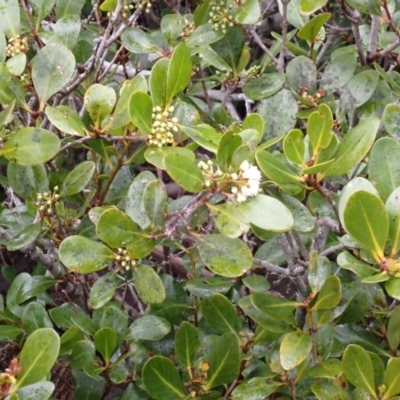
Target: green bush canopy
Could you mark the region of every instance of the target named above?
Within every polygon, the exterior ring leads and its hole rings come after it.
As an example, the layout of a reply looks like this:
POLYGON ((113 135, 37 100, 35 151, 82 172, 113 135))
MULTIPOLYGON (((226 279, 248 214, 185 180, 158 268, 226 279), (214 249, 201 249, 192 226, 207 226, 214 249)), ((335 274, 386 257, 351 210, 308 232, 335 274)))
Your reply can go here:
POLYGON ((63 0, 0 0, 0 400, 154 400, 377 400, 400 399, 400 65, 400 0, 63 0))

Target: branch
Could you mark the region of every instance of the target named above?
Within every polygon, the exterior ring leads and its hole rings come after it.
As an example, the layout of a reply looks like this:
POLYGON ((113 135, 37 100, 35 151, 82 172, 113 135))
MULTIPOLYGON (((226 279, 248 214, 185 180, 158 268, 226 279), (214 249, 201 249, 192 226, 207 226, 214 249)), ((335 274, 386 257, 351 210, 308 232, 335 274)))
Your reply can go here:
POLYGON ((255 41, 260 47, 271 59, 277 69, 278 69, 279 64, 278 61, 271 51, 268 49, 262 41, 260 37, 256 32, 254 27, 251 27, 249 31, 253 37, 255 41))
POLYGON ((277 67, 278 72, 284 73, 284 60, 286 49, 286 42, 288 26, 287 15, 287 7, 290 0, 281 0, 282 8, 282 16, 283 20, 282 25, 282 47, 279 56, 277 67))

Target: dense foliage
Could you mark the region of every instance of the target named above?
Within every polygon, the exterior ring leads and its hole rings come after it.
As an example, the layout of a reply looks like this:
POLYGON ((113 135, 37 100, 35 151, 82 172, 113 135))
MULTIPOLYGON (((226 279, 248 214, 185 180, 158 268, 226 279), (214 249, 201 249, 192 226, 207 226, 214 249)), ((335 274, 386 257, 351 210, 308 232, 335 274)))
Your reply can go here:
POLYGON ((400 257, 400 72, 400 0, 168 0, 0 0, 0 197, 1 290, 0 301, 0 399, 136 399, 333 400, 400 399, 400 257))

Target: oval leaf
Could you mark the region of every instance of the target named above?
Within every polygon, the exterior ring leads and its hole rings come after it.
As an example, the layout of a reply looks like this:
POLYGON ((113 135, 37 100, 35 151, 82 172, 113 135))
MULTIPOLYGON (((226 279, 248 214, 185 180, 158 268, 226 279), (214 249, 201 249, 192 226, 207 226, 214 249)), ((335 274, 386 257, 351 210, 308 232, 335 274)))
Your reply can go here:
POLYGON ((281 343, 280 350, 280 360, 282 367, 286 370, 290 370, 294 368, 302 362, 308 355, 311 350, 312 346, 312 340, 310 335, 306 333, 299 331, 288 333, 284 338, 281 343))

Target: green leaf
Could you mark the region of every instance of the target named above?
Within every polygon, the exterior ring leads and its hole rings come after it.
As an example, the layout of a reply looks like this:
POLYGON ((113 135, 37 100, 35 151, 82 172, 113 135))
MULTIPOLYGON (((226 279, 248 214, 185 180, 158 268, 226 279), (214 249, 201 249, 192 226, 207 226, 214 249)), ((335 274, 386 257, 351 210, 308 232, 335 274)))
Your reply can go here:
POLYGON ((138 265, 132 269, 132 279, 136 290, 141 300, 148 303, 160 303, 164 301, 166 295, 164 287, 160 278, 158 274, 154 270, 154 269, 146 265, 138 265))
POLYGON ((328 1, 329 0, 300 0, 300 10, 303 15, 307 15, 311 14, 325 6, 328 1))
POLYGON ((169 63, 166 80, 166 87, 165 104, 170 105, 174 98, 186 88, 190 81, 192 70, 192 64, 191 64, 189 48, 187 46, 184 42, 180 42, 175 48, 169 63))
POLYGON ((59 19, 65 15, 70 14, 79 14, 81 11, 85 3, 85 0, 73 0, 75 1, 67 0, 56 0, 56 10, 55 8, 57 20, 58 19, 59 19))
POLYGON ((12 339, 19 335, 24 333, 25 332, 24 329, 19 328, 15 326, 1 325, 0 326, 0 338, 3 339, 12 339))
POLYGON ((151 70, 149 81, 150 91, 154 106, 159 106, 163 109, 166 105, 166 93, 167 75, 169 67, 170 60, 168 59, 162 58, 155 63, 151 70))
POLYGON ((221 277, 215 276, 216 277, 202 278, 198 278, 192 279, 186 282, 186 289, 192 294, 201 298, 209 298, 212 294, 217 293, 225 294, 229 291, 233 284, 233 280, 225 280, 221 277))
POLYGON ((186 397, 182 381, 176 368, 172 361, 168 358, 160 356, 154 356, 144 365, 143 369, 142 378, 144 386, 149 395, 156 400, 172 400, 181 399, 186 397))
POLYGON ((25 90, 20 79, 12 75, 8 69, 4 64, 0 64, 0 99, 3 103, 7 104, 11 104, 15 102, 16 105, 21 106, 26 109, 29 109, 25 102, 26 91, 25 90))
POLYGON ((40 101, 40 110, 43 110, 48 99, 63 88, 70 80, 75 70, 75 57, 69 49, 63 45, 54 43, 46 46, 39 50, 31 62, 32 68, 32 80, 40 101))
POLYGON ((134 92, 130 98, 129 103, 129 114, 132 121, 135 126, 140 130, 141 134, 146 135, 150 135, 152 127, 152 123, 153 103, 151 97, 147 93, 139 92, 134 92))
POLYGON ((317 255, 319 254, 315 251, 311 251, 310 258, 308 269, 308 278, 309 284, 313 293, 317 293, 320 291, 326 280, 332 273, 332 268, 330 260, 326 257, 317 255))
POLYGON ((73 369, 83 369, 87 365, 92 364, 95 358, 95 348, 93 342, 89 340, 80 340, 73 345, 72 352, 72 362, 68 365, 73 369))
MULTIPOLYGON (((196 28, 192 34, 187 38, 186 42, 187 46, 191 49, 191 53, 197 52, 200 46, 202 47, 210 44, 215 42, 219 40, 223 37, 223 33, 220 31, 217 32, 212 29, 211 24, 206 23, 196 26, 196 28)), ((200 8, 200 6, 196 8, 196 10, 200 8)))
POLYGON ((215 205, 208 203, 206 204, 210 210, 217 228, 218 228, 219 232, 226 236, 233 238, 237 238, 238 237, 249 230, 250 225, 246 217, 242 214, 237 212, 237 206, 233 203, 226 203, 215 205))
POLYGON ((400 136, 400 121, 399 117, 400 113, 400 105, 396 104, 386 104, 382 117, 383 124, 385 129, 392 138, 398 139, 400 136))
POLYGON ((391 313, 389 318, 387 327, 386 332, 388 343, 391 349, 396 351, 400 343, 400 306, 396 306, 391 313))
POLYGON ((95 322, 88 316, 84 314, 75 314, 71 316, 71 322, 80 329, 81 329, 81 331, 90 336, 94 336, 97 330, 97 326, 95 322))
POLYGON ((216 132, 213 127, 203 124, 201 124, 194 127, 180 125, 179 128, 188 136, 195 142, 207 150, 211 151, 216 154, 219 143, 221 139, 221 135, 216 132))
POLYGON ((298 92, 300 88, 307 88, 308 93, 313 94, 315 93, 317 85, 317 74, 316 67, 313 61, 309 58, 305 56, 298 56, 291 60, 288 64, 286 70, 286 78, 289 85, 293 91, 298 92))
POLYGON ((161 182, 157 180, 158 181, 152 181, 147 184, 143 195, 143 199, 146 211, 147 214, 150 220, 150 226, 152 231, 156 231, 163 228, 165 222, 165 218, 167 205, 167 199, 168 197, 164 186, 161 182))
POLYGON ((256 157, 257 163, 262 172, 270 179, 278 184, 296 183, 300 181, 300 177, 293 172, 290 168, 275 157, 275 156, 268 152, 263 150, 257 150, 255 155, 256 157))
POLYGON ((312 340, 310 335, 306 333, 300 331, 297 331, 286 334, 283 339, 280 346, 280 362, 282 366, 285 370, 291 370, 300 364, 308 355, 311 350, 312 346, 312 340))
POLYGON ((126 198, 126 203, 125 210, 127 215, 136 223, 143 229, 149 228, 151 222, 147 214, 143 198, 146 187, 149 182, 157 180, 157 179, 150 171, 144 171, 138 174, 130 186, 126 198))
MULTIPOLYGON (((42 382, 38 382, 31 385, 26 386, 18 390, 15 394, 18 400, 45 400, 49 399, 53 392, 54 392, 55 386, 53 382, 44 381, 42 382)), ((14 394, 9 397, 5 398, 8 400, 14 400, 14 394)), ((10 392, 15 392, 12 388, 10 392)))
POLYGON ((303 132, 299 129, 293 129, 288 132, 283 141, 283 145, 284 153, 289 162, 296 167, 300 168, 305 165, 304 159, 305 153, 305 145, 303 132))
POLYGON ((161 339, 169 333, 171 329, 171 325, 168 321, 163 318, 152 315, 145 315, 138 318, 130 325, 126 340, 145 340, 156 341, 161 339))
POLYGON ((38 220, 38 222, 31 224, 24 228, 20 231, 13 237, 7 242, 6 246, 9 251, 15 251, 33 242, 40 235, 41 231, 41 224, 38 220))
POLYGON ((232 393, 232 400, 262 400, 266 398, 273 393, 282 386, 282 384, 273 382, 270 384, 266 378, 258 377, 248 379, 236 386, 232 393))
POLYGON ((184 321, 177 330, 175 336, 175 353, 180 363, 186 368, 193 366, 196 354, 199 352, 201 345, 199 334, 197 330, 190 322, 184 321))
POLYGON ((262 275, 256 275, 249 275, 242 279, 243 284, 249 289, 253 292, 264 292, 270 289, 270 284, 266 278, 262 275))
POLYGON ((338 265, 342 268, 353 272, 362 278, 366 278, 370 276, 376 272, 376 270, 367 264, 358 259, 354 257, 348 252, 343 252, 338 255, 337 260, 338 265))
POLYGON ((321 78, 320 86, 328 95, 333 93, 344 86, 350 80, 353 75, 357 65, 357 59, 355 53, 344 53, 334 58, 326 67, 321 78))
MULTIPOLYGON (((400 299, 400 279, 395 277, 391 277, 388 279, 386 279, 385 288, 388 294, 395 299, 398 300, 400 299)), ((396 264, 395 264, 397 268, 398 270, 398 265, 396 264)))
POLYGON ((85 108, 89 114, 98 129, 102 120, 106 117, 111 114, 116 102, 116 94, 113 88, 99 84, 94 84, 87 89, 84 96, 84 102, 85 108))
POLYGON ((117 336, 115 332, 112 328, 103 328, 96 332, 94 338, 94 342, 96 349, 102 356, 108 366, 110 359, 112 355, 116 349, 117 345, 117 336))
POLYGON ((320 31, 323 26, 331 17, 332 13, 321 13, 316 16, 309 21, 301 28, 297 34, 298 37, 311 42, 314 43, 320 31))
POLYGON ((159 52, 158 51, 157 45, 152 41, 151 37, 144 32, 140 28, 132 27, 125 30, 122 35, 122 45, 130 52, 136 54, 155 53, 159 52))
POLYGON ((125 247, 130 258, 139 259, 148 255, 153 250, 155 243, 150 237, 150 235, 140 232, 138 226, 133 222, 129 216, 118 209, 113 206, 102 213, 97 223, 96 230, 98 237, 112 248, 125 247))
POLYGON ((100 308, 107 303, 113 298, 118 282, 116 278, 115 273, 111 272, 99 277, 91 288, 89 296, 89 303, 92 309, 96 309, 100 308))
POLYGON ((313 366, 309 371, 309 375, 313 378, 337 378, 343 373, 341 360, 335 359, 331 359, 331 358, 313 366))
POLYGON ((40 22, 48 16, 55 4, 55 0, 32 0, 32 2, 31 2, 34 13, 36 17, 35 22, 35 28, 37 32, 40 25, 40 22))
POLYGON ((378 139, 372 148, 368 166, 368 170, 369 180, 373 183, 380 195, 383 201, 387 201, 390 195, 396 188, 400 186, 400 178, 397 172, 400 166, 400 143, 394 139, 386 137, 387 138, 378 139))
POLYGON ((324 174, 324 176, 338 176, 349 172, 351 168, 352 168, 363 159, 369 150, 373 143, 379 127, 380 121, 377 117, 369 117, 360 122, 357 126, 347 133, 344 138, 340 143, 333 157, 336 160, 324 174))
POLYGON ((369 69, 359 73, 351 78, 347 83, 341 95, 340 102, 340 109, 353 109, 360 106, 365 103, 370 99, 376 88, 379 82, 379 76, 377 72, 373 70, 369 69))
POLYGON ((28 335, 32 333, 36 330, 42 328, 53 328, 53 325, 44 307, 40 304, 36 302, 31 302, 25 307, 21 317, 21 321, 23 326, 25 330, 28 335))
POLYGON ((329 107, 325 104, 320 104, 317 111, 313 112, 308 118, 307 131, 313 150, 313 156, 316 156, 320 149, 327 148, 332 140, 332 134, 333 120, 332 113, 329 107))
POLYGON ((4 146, 0 151, 0 155, 4 156, 11 161, 24 166, 30 166, 47 162, 55 156, 60 146, 60 141, 56 135, 44 129, 27 127, 19 129, 14 135, 8 139, 4 146))
POLYGON ((311 386, 311 391, 315 394, 317 399, 322 400, 348 400, 348 396, 346 392, 333 382, 329 381, 323 381, 325 382, 316 383, 311 386))
POLYGON ((297 303, 295 302, 284 299, 270 295, 262 293, 253 293, 250 297, 252 302, 257 309, 258 310, 263 313, 269 318, 276 320, 284 319, 292 314, 293 310, 297 307, 297 303))
POLYGON ((177 182, 184 189, 189 192, 194 193, 198 192, 202 190, 204 185, 204 178, 202 173, 200 169, 195 162, 188 157, 184 155, 176 153, 172 153, 166 155, 163 160, 164 167, 173 180, 177 182))
POLYGON ((77 42, 80 33, 81 27, 81 21, 79 15, 67 14, 62 17, 58 19, 54 26, 53 31, 67 48, 72 49, 77 42))
POLYGON ((210 234, 206 235, 196 235, 196 241, 200 256, 208 268, 218 275, 229 277, 236 277, 244 274, 251 265, 253 260, 251 252, 247 245, 242 240, 229 238, 219 234, 210 234))
POLYGON ((47 328, 43 328, 35 331, 28 337, 20 354, 20 362, 21 372, 18 376, 17 382, 13 385, 13 390, 17 390, 22 387, 45 379, 57 359, 60 345, 60 339, 57 333, 53 329, 47 328))
POLYGON ((208 324, 220 334, 230 332, 238 335, 241 321, 237 314, 235 309, 231 302, 222 294, 215 293, 210 297, 201 301, 201 310, 204 317, 208 324))
POLYGON ((81 136, 85 136, 86 128, 76 111, 66 105, 60 105, 56 107, 46 106, 45 112, 48 118, 53 125, 62 132, 67 134, 81 136))
POLYGON ((374 381, 374 374, 372 362, 366 351, 361 346, 354 344, 350 344, 346 349, 343 355, 342 363, 344 375, 355 387, 360 388, 375 396, 376 396, 374 381))
POLYGON ((238 338, 234 333, 228 332, 217 339, 212 347, 212 351, 207 361, 209 362, 209 369, 207 372, 207 381, 205 387, 209 390, 215 387, 232 382, 238 375, 240 370, 240 355, 238 338))
POLYGON ((243 28, 235 25, 227 30, 225 36, 218 41, 212 44, 211 47, 229 66, 234 71, 239 72, 241 71, 236 71, 236 67, 239 61, 245 41, 245 34, 243 28))
POLYGON ((24 70, 25 70, 27 59, 25 54, 24 53, 20 53, 12 57, 7 60, 6 65, 10 72, 11 73, 16 76, 22 75, 24 70))
POLYGON ((18 33, 19 35, 20 27, 20 11, 19 4, 17 0, 0 0, 0 30, 4 32, 7 36, 11 38, 11 37, 15 38, 18 33))
POLYGON ((234 15, 235 19, 242 24, 254 24, 258 23, 261 16, 260 4, 259 4, 258 0, 245 0, 238 8, 234 15))
POLYGON ((389 224, 388 215, 381 199, 367 192, 359 191, 352 194, 346 204, 346 208, 344 212, 344 224, 347 231, 355 240, 361 244, 364 249, 371 253, 377 262, 384 259, 384 250, 389 231, 389 224))
POLYGON ((381 15, 380 3, 379 0, 346 0, 346 3, 360 12, 368 14, 381 15))
POLYGON ((385 382, 386 390, 383 394, 383 400, 388 399, 395 395, 400 393, 400 358, 393 358, 389 360, 385 373, 385 382))
POLYGON ((285 82, 285 75, 280 73, 268 73, 270 74, 265 74, 250 80, 243 86, 243 93, 248 97, 253 100, 262 100, 267 98, 271 96, 280 90, 283 86, 285 82))
POLYGON ((174 153, 178 153, 183 155, 189 158, 193 161, 195 160, 195 155, 193 151, 185 147, 175 147, 165 146, 160 148, 156 147, 148 147, 144 154, 145 160, 160 169, 164 169, 163 159, 167 154, 174 153))
POLYGON ((265 230, 275 232, 286 232, 292 229, 294 224, 293 216, 287 207, 278 200, 266 195, 260 194, 244 202, 237 204, 237 210, 241 213, 254 225, 265 230))
POLYGON ((324 309, 331 309, 337 306, 341 298, 341 286, 340 279, 335 275, 331 275, 333 276, 328 277, 319 291, 317 299, 315 303, 312 307, 313 310, 324 309))
POLYGON ((70 270, 78 270, 79 273, 86 274, 101 270, 111 264, 114 259, 114 254, 109 248, 84 236, 74 235, 76 236, 71 236, 63 240, 59 249, 59 256, 62 263, 70 270))
POLYGON ((391 253, 394 257, 400 249, 400 213, 399 209, 400 191, 400 187, 397 187, 391 194, 387 200, 385 205, 389 221, 389 236, 392 246, 391 253))
POLYGON ((218 166, 221 171, 227 172, 229 167, 231 163, 232 157, 236 150, 241 146, 242 142, 242 137, 232 132, 226 132, 221 138, 219 142, 217 152, 217 156, 218 166))
POLYGON ((95 163, 92 161, 85 161, 74 168, 67 176, 64 180, 62 186, 60 194, 62 196, 69 196, 78 193, 84 189, 85 189, 91 180, 95 170, 95 163))

